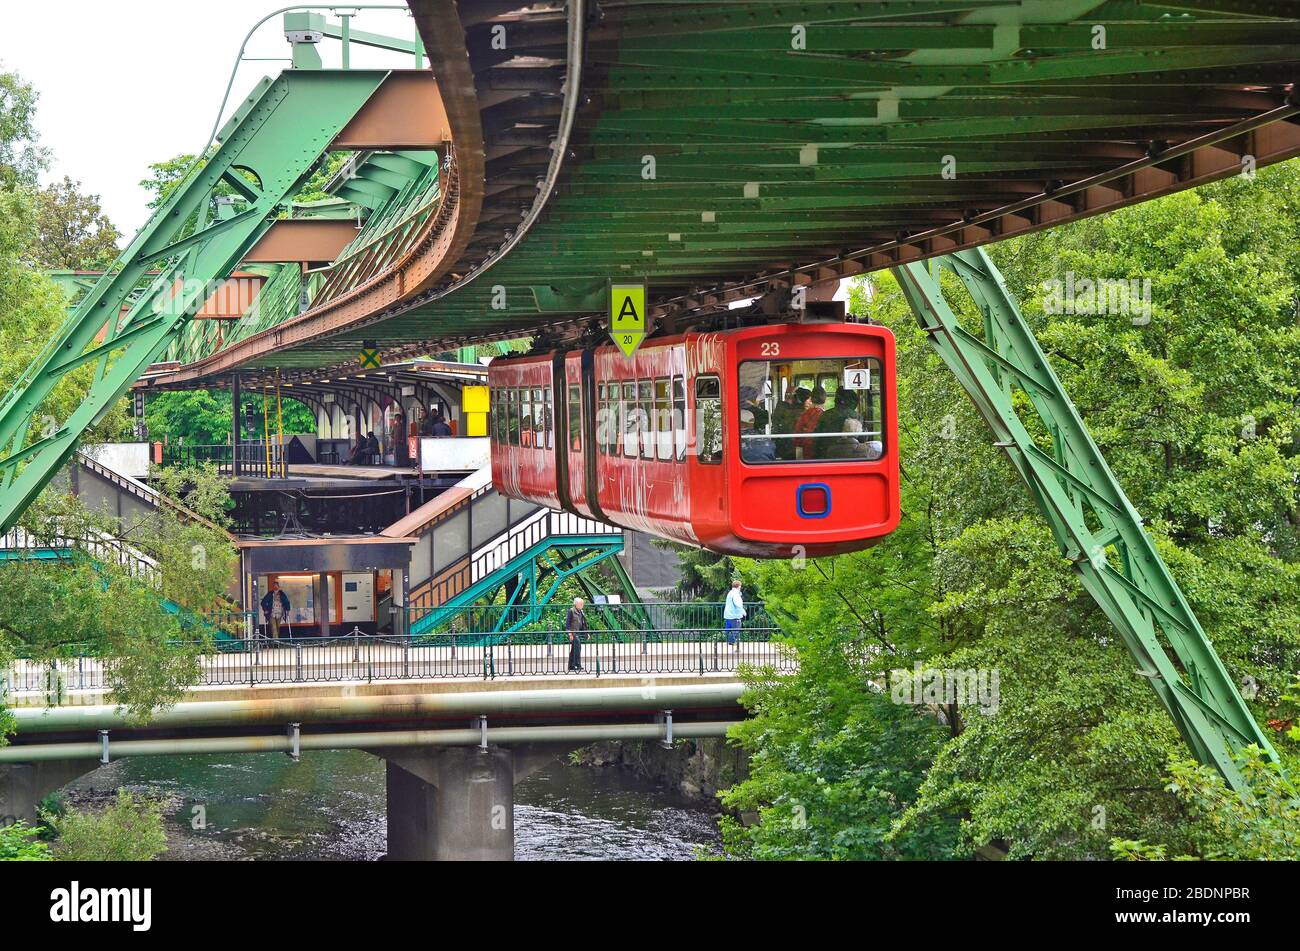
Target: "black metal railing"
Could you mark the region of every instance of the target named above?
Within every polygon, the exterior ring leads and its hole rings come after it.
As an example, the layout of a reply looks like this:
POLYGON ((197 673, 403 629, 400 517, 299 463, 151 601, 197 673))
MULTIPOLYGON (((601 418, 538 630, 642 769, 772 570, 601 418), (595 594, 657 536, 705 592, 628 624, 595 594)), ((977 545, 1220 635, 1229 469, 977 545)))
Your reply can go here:
MULTIPOLYGON (((357 631, 343 638, 272 640, 262 637, 217 642, 200 660, 199 686, 229 686, 286 683, 343 682, 568 675, 571 643, 562 629, 505 636, 485 645, 482 635, 369 636, 357 631)), ((639 630, 588 632, 580 646, 581 670, 572 673, 586 676, 677 674, 705 675, 732 672, 744 665, 790 671, 796 666, 793 653, 775 638, 779 631, 753 628, 743 631, 734 645, 727 643, 723 632, 659 631, 654 638, 639 630)), ((103 662, 91 657, 70 657, 52 661, 16 661, 0 672, 0 703, 18 693, 37 694, 56 704, 69 690, 102 690, 109 686, 103 662)))
POLYGON ((239 475, 260 478, 279 478, 283 471, 283 447, 278 440, 272 440, 268 446, 265 441, 242 441, 235 451, 230 444, 201 444, 185 445, 167 444, 163 450, 163 464, 167 466, 177 466, 189 468, 212 467, 220 474, 229 476, 234 474, 234 459, 239 458, 239 475))

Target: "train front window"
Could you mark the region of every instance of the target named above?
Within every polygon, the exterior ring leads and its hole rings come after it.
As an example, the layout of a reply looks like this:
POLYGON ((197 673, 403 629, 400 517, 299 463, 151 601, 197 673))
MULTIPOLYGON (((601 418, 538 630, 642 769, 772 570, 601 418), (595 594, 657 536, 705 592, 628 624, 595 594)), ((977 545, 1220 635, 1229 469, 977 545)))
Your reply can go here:
POLYGON ((738 372, 739 396, 738 418, 742 461, 753 464, 805 461, 869 461, 882 458, 885 452, 881 361, 873 358, 837 358, 741 362, 738 372))

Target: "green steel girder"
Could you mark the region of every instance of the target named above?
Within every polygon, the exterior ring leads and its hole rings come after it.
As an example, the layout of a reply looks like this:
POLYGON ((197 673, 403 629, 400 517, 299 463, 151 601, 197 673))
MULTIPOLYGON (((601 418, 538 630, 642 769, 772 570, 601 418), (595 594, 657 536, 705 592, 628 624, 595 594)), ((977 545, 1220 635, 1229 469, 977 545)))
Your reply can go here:
POLYGON ((206 162, 196 167, 143 227, 115 264, 87 294, 0 407, 0 531, 7 531, 74 449, 81 434, 98 420, 188 323, 203 302, 269 228, 277 207, 304 181, 328 146, 382 83, 387 72, 354 70, 344 72, 288 71, 275 80, 264 80, 221 131, 219 146, 206 162), (66 420, 41 415, 56 385, 87 363, 95 365, 88 392, 66 420), (223 182, 236 186, 247 205, 231 217, 213 220, 211 210, 216 187, 223 182), (149 284, 145 293, 135 297, 142 283, 149 284), (253 185, 239 173, 252 173, 253 185), (28 441, 35 424, 39 436, 28 441), (150 269, 161 272, 148 282, 150 269))
MULTIPOLYGON (((650 281, 654 304, 677 308, 712 292, 735 299, 792 267, 819 279, 856 268, 833 260, 849 252, 867 270, 887 264, 895 242, 906 241, 904 260, 937 247, 918 236, 939 225, 962 244, 1081 214, 1123 202, 1138 178, 1126 175, 1092 195, 1046 199, 1060 184, 1082 181, 1149 160, 1154 149, 1241 124, 1243 131, 1201 153, 1219 177, 1223 158, 1266 142, 1264 165, 1296 153, 1290 118, 1277 116, 1299 64, 1300 8, 1296 4, 1222 0, 1178 4, 1111 0, 727 0, 606 4, 585 31, 579 107, 560 174, 543 212, 516 243, 519 224, 530 212, 563 104, 565 20, 550 7, 524 5, 506 12, 411 0, 429 40, 437 29, 468 55, 472 79, 448 93, 447 103, 477 110, 484 133, 483 211, 457 262, 443 261, 450 275, 468 275, 491 259, 493 277, 456 287, 452 278, 435 280, 433 301, 393 301, 362 330, 337 330, 275 350, 249 345, 239 365, 255 368, 342 369, 364 338, 388 350, 440 349, 474 338, 530 334, 556 317, 589 318, 600 310, 591 286, 617 276, 650 281), (1033 205, 968 229, 960 226, 974 215, 1014 208, 1023 198, 1033 205), (510 289, 507 308, 489 307, 488 290, 498 284, 510 289), (1275 125, 1256 136, 1250 120, 1273 112, 1275 125), (658 163, 655 181, 640 177, 647 153, 658 163), (938 173, 945 155, 956 157, 956 179, 938 173), (493 49, 491 33, 504 26, 509 48, 493 49), (1097 25, 1106 29, 1104 48, 1095 48, 1097 25)), ((381 274, 408 249, 440 205, 424 187, 437 176, 438 154, 372 152, 340 193, 373 210, 355 242, 332 267, 306 282, 313 311, 339 301, 381 274)), ((1201 180, 1198 164, 1182 156, 1159 169, 1176 174, 1170 190, 1201 180)), ((218 341, 196 337, 185 353, 212 355, 218 341)), ((441 80, 461 54, 433 57, 441 80)), ((221 339, 227 349, 247 337, 243 323, 221 339)), ((444 154, 445 175, 461 171, 461 159, 444 154)), ((1131 191, 1134 200, 1164 188, 1155 184, 1131 191)))
POLYGON ((971 398, 1023 480, 1082 583, 1116 628, 1198 761, 1216 767, 1235 790, 1246 788, 1236 761, 1244 747, 1255 743, 1275 762, 1277 755, 1249 710, 1143 525, 1140 517, 1112 473, 1029 328, 995 266, 980 248, 893 269, 922 329, 971 398), (970 293, 983 319, 982 336, 966 330, 944 297, 939 281, 940 267, 952 270, 970 293), (1022 392, 1052 438, 1051 454, 1038 447, 1013 405, 1013 391, 1022 392))
POLYGON ((521 553, 484 578, 467 587, 452 599, 430 611, 411 625, 411 634, 423 634, 435 631, 451 616, 483 598, 494 594, 513 579, 515 585, 504 605, 506 609, 517 606, 526 597, 527 611, 519 618, 512 619, 510 611, 504 609, 489 635, 507 635, 537 620, 563 581, 617 554, 623 547, 622 536, 567 536, 561 545, 554 537, 545 539, 521 553), (562 554, 558 563, 549 557, 552 547, 562 554), (549 576, 554 579, 547 587, 540 588, 549 576))

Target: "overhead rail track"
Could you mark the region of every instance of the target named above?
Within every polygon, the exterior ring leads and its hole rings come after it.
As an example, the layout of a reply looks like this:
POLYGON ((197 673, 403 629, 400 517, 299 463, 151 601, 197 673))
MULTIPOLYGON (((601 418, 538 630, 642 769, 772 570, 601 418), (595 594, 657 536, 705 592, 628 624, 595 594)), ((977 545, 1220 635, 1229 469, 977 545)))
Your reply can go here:
POLYGON ((232 371, 310 373, 348 368, 362 342, 373 339, 389 359, 540 332, 571 336, 589 327, 611 279, 648 281, 653 314, 663 326, 792 285, 816 285, 1064 223, 1299 155, 1300 10, 1289 4, 1219 0, 1156 3, 1131 0, 885 0, 809 3, 590 3, 577 21, 574 5, 409 0, 445 101, 453 143, 445 208, 407 260, 391 262, 385 277, 357 284, 347 306, 329 300, 192 364, 153 377, 154 387, 220 385, 232 371))
MULTIPOLYGON (((7 529, 96 418, 163 353, 206 297, 268 230, 272 214, 328 147, 357 151, 368 171, 339 189, 371 214, 353 246, 305 283, 305 309, 284 303, 215 344, 193 340, 147 374, 156 389, 299 380, 354 369, 359 349, 371 342, 389 359, 522 335, 572 338, 594 329, 611 281, 645 281, 658 330, 676 331, 738 299, 786 295, 797 284, 825 292, 845 276, 890 267, 917 281, 912 306, 943 324, 942 307, 915 263, 936 256, 968 277, 983 266, 963 253, 982 244, 1104 212, 1300 155, 1300 6, 1275 0, 872 0, 808 2, 559 2, 409 0, 431 69, 394 74, 297 68, 262 86, 228 125, 219 150, 172 196, 0 407, 0 529, 7 529), (40 409, 58 381, 82 366, 95 367, 90 396, 67 420, 45 420, 40 409), (209 199, 219 182, 241 195, 245 209, 213 217, 209 199), (352 121, 382 80, 394 92, 387 108, 352 121), (121 306, 163 257, 161 272, 121 318, 121 306), (293 110, 260 105, 280 94, 293 97, 293 110), (278 148, 255 154, 273 128, 278 148), (434 151, 436 167, 411 153, 434 151)), ((1159 614, 1148 590, 1129 608, 1109 610, 1197 755, 1240 785, 1230 754, 1260 736, 1192 619, 1159 614), (1162 628, 1189 679, 1144 665, 1158 647, 1145 633, 1153 622, 1162 628)), ((1146 545, 1117 501, 1116 523, 1099 545, 1123 544, 1122 558, 1141 558, 1146 545)), ((1090 589, 1102 604, 1131 579, 1120 565, 1090 589)), ((1141 583, 1178 602, 1167 573, 1156 571, 1141 583)), ((318 67, 319 56, 294 39, 294 66, 318 67)), ((969 368, 963 382, 979 403, 982 384, 969 368)), ((975 284, 991 295, 997 277, 987 267, 975 284)), ((1063 493, 1084 492, 1065 469, 1063 493)), ((1036 499, 1051 493, 1035 468, 1036 499)))

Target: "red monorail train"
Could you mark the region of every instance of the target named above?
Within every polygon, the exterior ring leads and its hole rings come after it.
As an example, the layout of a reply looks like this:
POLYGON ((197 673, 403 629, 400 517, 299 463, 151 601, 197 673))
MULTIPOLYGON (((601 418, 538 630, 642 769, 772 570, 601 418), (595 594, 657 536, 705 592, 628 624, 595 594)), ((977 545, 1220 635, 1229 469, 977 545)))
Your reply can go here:
POLYGON ((723 553, 754 557, 824 556, 868 547, 897 526, 899 514, 897 425, 894 388, 895 344, 891 331, 880 326, 840 323, 770 325, 651 339, 630 360, 612 346, 495 359, 490 366, 492 474, 496 489, 506 495, 723 553))

